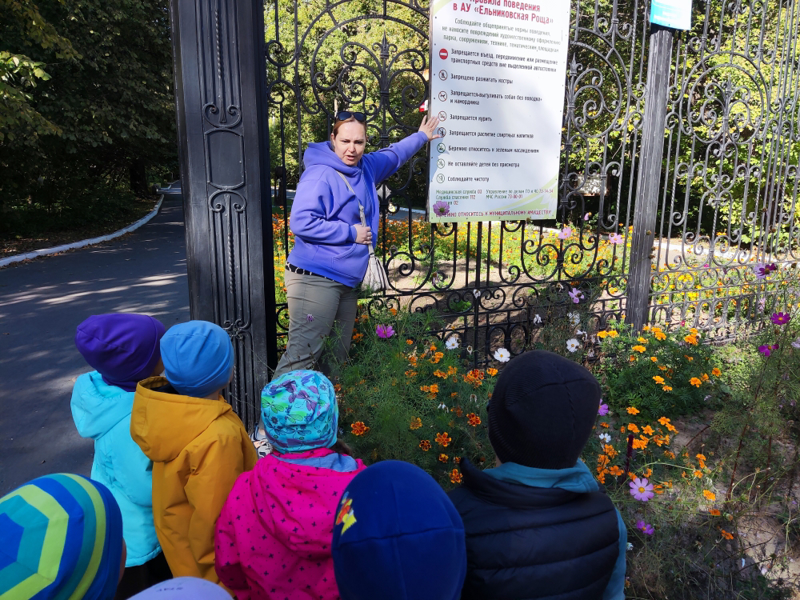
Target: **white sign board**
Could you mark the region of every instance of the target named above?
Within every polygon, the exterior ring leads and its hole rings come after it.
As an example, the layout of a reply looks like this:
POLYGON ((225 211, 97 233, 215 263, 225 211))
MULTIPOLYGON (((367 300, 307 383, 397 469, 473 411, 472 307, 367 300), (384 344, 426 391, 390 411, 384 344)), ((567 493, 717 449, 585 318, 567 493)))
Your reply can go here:
POLYGON ((428 106, 431 115, 440 117, 439 132, 443 137, 430 144, 430 180, 428 204, 432 222, 544 219, 556 216, 558 177, 569 30, 569 0, 553 0, 541 4, 518 0, 437 0, 431 6, 431 98, 428 106))

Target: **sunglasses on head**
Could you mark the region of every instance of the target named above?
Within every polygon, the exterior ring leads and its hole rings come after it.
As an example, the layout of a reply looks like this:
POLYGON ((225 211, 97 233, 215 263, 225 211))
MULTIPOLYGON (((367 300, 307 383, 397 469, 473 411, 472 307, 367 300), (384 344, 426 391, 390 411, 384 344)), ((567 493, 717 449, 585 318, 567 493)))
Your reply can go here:
POLYGON ((343 121, 353 118, 357 121, 362 123, 366 121, 366 116, 363 112, 340 111, 336 115, 336 120, 343 121))

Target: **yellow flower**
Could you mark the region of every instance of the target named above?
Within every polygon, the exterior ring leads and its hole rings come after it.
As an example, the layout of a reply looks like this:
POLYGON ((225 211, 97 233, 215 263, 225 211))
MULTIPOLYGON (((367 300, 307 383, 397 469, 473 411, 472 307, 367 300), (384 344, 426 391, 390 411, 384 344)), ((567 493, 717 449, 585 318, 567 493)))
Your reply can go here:
POLYGON ((692 345, 698 345, 698 341, 695 333, 691 335, 688 335, 684 337, 684 341, 689 344, 692 345))
POLYGON ((486 373, 490 376, 494 376, 497 375, 498 371, 496 368, 491 368, 491 367, 486 369, 486 373))
POLYGON ((418 429, 422 427, 422 422, 420 418, 416 417, 414 418, 413 418, 409 428, 412 430, 414 430, 418 429))
POLYGON ((632 351, 642 353, 646 352, 646 347, 644 346, 638 345, 631 347, 632 351))
POLYGON ((658 361, 658 358, 654 356, 650 357, 650 360, 655 363, 656 362, 658 361))
POLYGON ((656 383, 660 385, 665 383, 665 381, 663 377, 659 376, 655 376, 651 378, 656 382, 656 383))
POLYGON ((646 339, 642 337, 638 337, 637 340, 639 342, 643 344, 647 343, 647 341, 646 339))
POLYGON ((634 415, 639 414, 640 411, 634 407, 628 407, 626 410, 628 414, 634 415))
POLYGON ((689 382, 692 385, 699 388, 702 384, 702 382, 699 378, 695 377, 692 377, 689 382))
POLYGON ((597 338, 603 339, 608 336, 608 332, 604 330, 603 331, 599 331, 597 335, 599 337, 597 338))
POLYGON ((450 479, 451 483, 456 484, 461 483, 462 480, 462 476, 458 469, 453 469, 450 475, 450 479))
POLYGON ((703 495, 706 499, 710 501, 714 501, 716 499, 716 495, 712 492, 708 490, 703 490, 703 495))
POLYGON ((447 454, 441 453, 438 458, 439 461, 444 463, 448 462, 449 458, 447 454))
POLYGON ((609 330, 608 332, 608 336, 612 338, 614 338, 618 336, 618 332, 615 330, 609 330))
POLYGON ((667 336, 663 332, 659 330, 660 331, 654 331, 654 336, 657 340, 661 341, 665 340, 667 336))

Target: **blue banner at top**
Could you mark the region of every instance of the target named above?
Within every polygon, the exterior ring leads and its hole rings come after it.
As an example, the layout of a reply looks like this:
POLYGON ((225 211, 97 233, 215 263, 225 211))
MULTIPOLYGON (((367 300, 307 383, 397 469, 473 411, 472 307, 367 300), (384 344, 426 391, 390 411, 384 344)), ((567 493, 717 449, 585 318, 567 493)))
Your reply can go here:
POLYGON ((652 0, 650 14, 650 23, 680 30, 687 30, 691 29, 691 11, 692 7, 691 0, 652 0))

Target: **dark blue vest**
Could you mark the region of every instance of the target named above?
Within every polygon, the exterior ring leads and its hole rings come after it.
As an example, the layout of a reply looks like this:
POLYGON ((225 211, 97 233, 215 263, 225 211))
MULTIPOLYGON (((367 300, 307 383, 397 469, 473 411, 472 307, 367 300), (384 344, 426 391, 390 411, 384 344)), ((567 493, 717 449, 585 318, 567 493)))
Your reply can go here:
POLYGON ((611 501, 604 492, 577 493, 555 488, 539 488, 501 481, 477 469, 464 459, 460 465, 464 479, 462 486, 450 492, 449 496, 463 519, 466 535, 468 573, 461 596, 462 600, 494 599, 501 600, 543 599, 558 600, 600 600, 608 584, 619 553, 619 532, 616 512, 611 501))

